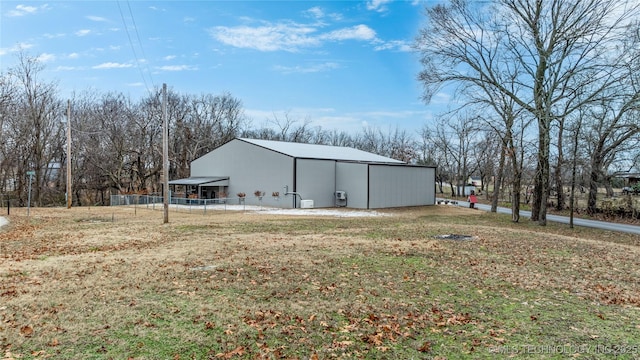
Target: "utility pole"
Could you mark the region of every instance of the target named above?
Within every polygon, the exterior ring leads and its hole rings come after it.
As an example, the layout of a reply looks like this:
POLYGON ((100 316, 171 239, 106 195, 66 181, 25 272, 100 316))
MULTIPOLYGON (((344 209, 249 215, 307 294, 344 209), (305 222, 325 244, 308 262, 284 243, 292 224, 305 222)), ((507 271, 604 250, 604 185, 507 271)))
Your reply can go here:
POLYGON ((162 92, 162 107, 163 129, 163 199, 164 215, 164 219, 163 223, 168 223, 169 221, 168 213, 169 207, 169 189, 168 182, 169 175, 168 144, 168 131, 167 108, 167 101, 166 84, 164 82, 162 92))
POLYGON ((26 172, 27 176, 29 176, 28 198, 27 215, 28 218, 30 216, 30 212, 31 194, 32 182, 33 178, 36 174, 35 171, 31 170, 26 172))
POLYGON ((67 157, 66 161, 67 179, 67 188, 66 192, 67 198, 67 207, 69 210, 72 206, 72 183, 71 160, 71 113, 70 100, 68 100, 67 119, 67 157))

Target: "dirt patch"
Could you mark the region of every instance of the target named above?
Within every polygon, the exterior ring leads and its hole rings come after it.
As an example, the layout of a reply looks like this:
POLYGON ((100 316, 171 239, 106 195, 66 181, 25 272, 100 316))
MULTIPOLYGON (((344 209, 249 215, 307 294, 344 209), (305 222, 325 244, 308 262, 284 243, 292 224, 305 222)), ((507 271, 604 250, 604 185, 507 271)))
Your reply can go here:
POLYGON ((478 238, 474 236, 470 235, 454 234, 445 234, 441 235, 437 235, 433 237, 441 240, 453 240, 464 241, 477 240, 478 238))

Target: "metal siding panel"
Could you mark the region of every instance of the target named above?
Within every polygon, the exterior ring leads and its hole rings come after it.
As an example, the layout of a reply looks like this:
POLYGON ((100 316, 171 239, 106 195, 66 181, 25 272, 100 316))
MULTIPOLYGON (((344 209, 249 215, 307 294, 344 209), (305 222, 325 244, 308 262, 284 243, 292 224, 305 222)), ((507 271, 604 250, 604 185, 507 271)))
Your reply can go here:
POLYGON ((346 191, 347 195, 347 206, 350 208, 355 208, 368 209, 368 185, 367 181, 368 165, 359 163, 337 162, 336 165, 336 190, 346 191))
POLYGON ((314 207, 334 207, 335 177, 335 161, 331 160, 323 160, 297 159, 296 173, 297 183, 297 191, 302 197, 302 199, 309 199, 314 201, 314 207))
POLYGON ((272 198, 271 194, 276 191, 283 195, 285 185, 289 185, 289 189, 293 189, 293 158, 279 153, 237 140, 232 141, 193 161, 191 165, 191 176, 217 176, 223 174, 229 176, 229 197, 235 197, 238 192, 243 192, 247 194, 247 204, 258 203, 253 194, 257 189, 265 192, 262 204, 268 206, 291 207, 292 203, 281 200, 277 201, 272 198))
POLYGON ((372 193, 371 208, 378 208, 410 206, 433 205, 435 202, 435 169, 424 167, 397 166, 371 165, 371 187, 372 193))

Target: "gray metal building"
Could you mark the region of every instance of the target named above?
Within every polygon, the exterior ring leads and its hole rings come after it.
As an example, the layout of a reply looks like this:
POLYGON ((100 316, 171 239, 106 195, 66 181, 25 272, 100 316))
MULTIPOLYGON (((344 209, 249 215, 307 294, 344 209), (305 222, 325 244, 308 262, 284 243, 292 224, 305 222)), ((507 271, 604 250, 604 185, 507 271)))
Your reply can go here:
POLYGON ((332 146, 236 138, 192 162, 190 178, 170 181, 171 185, 191 186, 199 198, 216 198, 225 192, 229 198, 235 198, 237 193, 246 193, 247 203, 257 201, 253 193, 258 190, 265 193, 261 204, 288 208, 297 207, 327 207, 342 206, 365 209, 429 205, 435 204, 435 167, 410 165, 396 160, 352 148, 332 146), (271 196, 277 192, 279 196, 271 196))

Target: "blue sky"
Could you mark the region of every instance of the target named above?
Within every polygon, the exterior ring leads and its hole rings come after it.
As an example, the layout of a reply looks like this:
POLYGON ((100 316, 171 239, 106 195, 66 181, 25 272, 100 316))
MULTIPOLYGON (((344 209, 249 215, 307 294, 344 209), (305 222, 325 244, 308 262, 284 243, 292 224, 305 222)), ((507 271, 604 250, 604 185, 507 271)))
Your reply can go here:
POLYGON ((11 1, 1 0, 0 65, 3 72, 16 64, 18 48, 40 59, 45 66, 42 79, 58 81, 60 93, 63 97, 91 88, 100 92, 119 91, 136 100, 164 84, 182 94, 221 94, 226 91, 242 101, 244 108, 254 127, 265 126, 267 120, 290 118, 329 130, 333 129, 355 133, 368 126, 385 130, 398 128, 414 133, 447 102, 447 95, 438 96, 431 106, 420 101, 421 87, 416 78, 420 68, 418 57, 410 47, 424 21, 424 1, 142 1, 11 1))

